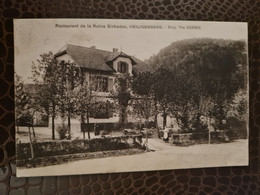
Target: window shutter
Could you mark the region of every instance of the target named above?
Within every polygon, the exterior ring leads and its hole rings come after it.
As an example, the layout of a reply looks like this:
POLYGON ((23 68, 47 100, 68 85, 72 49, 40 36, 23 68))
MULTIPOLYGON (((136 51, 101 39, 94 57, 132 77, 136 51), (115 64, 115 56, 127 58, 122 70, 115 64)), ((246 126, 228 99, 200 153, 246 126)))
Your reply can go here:
POLYGON ((124 73, 128 73, 128 64, 126 62, 124 68, 125 68, 124 73))
POLYGON ((116 71, 121 72, 121 62, 119 60, 118 65, 118 70, 116 71))
POLYGON ((113 91, 113 78, 108 78, 108 91, 111 92, 113 91))

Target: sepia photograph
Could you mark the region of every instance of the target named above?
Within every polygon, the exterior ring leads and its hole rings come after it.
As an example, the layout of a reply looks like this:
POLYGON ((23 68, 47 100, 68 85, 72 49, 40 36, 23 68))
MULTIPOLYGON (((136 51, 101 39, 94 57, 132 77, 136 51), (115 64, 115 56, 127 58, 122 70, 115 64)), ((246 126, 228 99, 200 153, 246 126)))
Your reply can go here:
POLYGON ((88 174, 183 169, 211 167, 248 166, 248 144, 249 96, 247 23, 239 22, 216 22, 149 20, 81 19, 14 19, 15 70, 15 116, 17 177, 88 174))

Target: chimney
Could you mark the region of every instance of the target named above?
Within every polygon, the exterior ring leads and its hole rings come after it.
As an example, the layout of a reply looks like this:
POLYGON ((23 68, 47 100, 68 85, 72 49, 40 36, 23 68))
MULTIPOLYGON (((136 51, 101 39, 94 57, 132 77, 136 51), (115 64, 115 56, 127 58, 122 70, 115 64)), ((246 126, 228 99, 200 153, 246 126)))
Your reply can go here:
POLYGON ((113 48, 113 52, 116 53, 118 52, 118 49, 117 48, 113 48))
POLYGON ((90 49, 96 49, 96 46, 91 46, 90 49))

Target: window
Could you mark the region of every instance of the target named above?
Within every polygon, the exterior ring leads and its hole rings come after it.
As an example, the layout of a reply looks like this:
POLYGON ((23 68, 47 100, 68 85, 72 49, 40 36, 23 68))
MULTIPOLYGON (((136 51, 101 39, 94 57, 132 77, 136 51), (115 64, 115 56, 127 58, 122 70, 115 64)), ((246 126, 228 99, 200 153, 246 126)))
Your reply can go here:
POLYGON ((108 92, 108 77, 101 76, 97 76, 94 75, 90 76, 90 86, 92 90, 97 91, 104 92, 108 92))
POLYGON ((120 61, 119 63, 118 61, 118 72, 123 73, 127 73, 127 63, 125 62, 120 61))

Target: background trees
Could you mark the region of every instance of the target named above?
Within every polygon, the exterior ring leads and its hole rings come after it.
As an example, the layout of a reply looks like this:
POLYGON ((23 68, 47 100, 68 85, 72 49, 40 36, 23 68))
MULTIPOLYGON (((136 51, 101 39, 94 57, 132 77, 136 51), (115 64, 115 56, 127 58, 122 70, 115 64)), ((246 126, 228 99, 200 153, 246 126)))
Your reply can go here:
MULTIPOLYGON (((28 111, 31 99, 30 94, 25 90, 25 86, 20 75, 15 74, 15 116, 17 132, 19 133, 19 126, 22 122, 23 118, 27 118, 26 116, 28 111)), ((27 119, 24 123, 28 123, 27 119)))
POLYGON ((164 117, 168 114, 174 115, 183 131, 191 131, 199 128, 200 115, 216 118, 217 123, 228 117, 229 109, 235 97, 238 99, 245 99, 247 93, 236 95, 241 89, 244 93, 246 90, 246 71, 247 73, 246 48, 245 41, 237 41, 214 39, 189 39, 175 42, 163 49, 156 55, 152 56, 147 62, 154 68, 152 77, 156 84, 154 84, 155 90, 155 96, 161 109, 160 110, 164 117))
POLYGON ((15 113, 16 111, 15 118, 17 130, 18 134, 19 132, 19 126, 27 126, 28 128, 30 144, 30 147, 32 158, 34 158, 34 154, 33 143, 36 139, 35 140, 34 121, 34 115, 38 108, 33 99, 33 94, 30 93, 28 87, 26 90, 26 87, 22 79, 19 75, 15 74, 15 113), (33 131, 33 137, 32 139, 31 127, 33 131))

